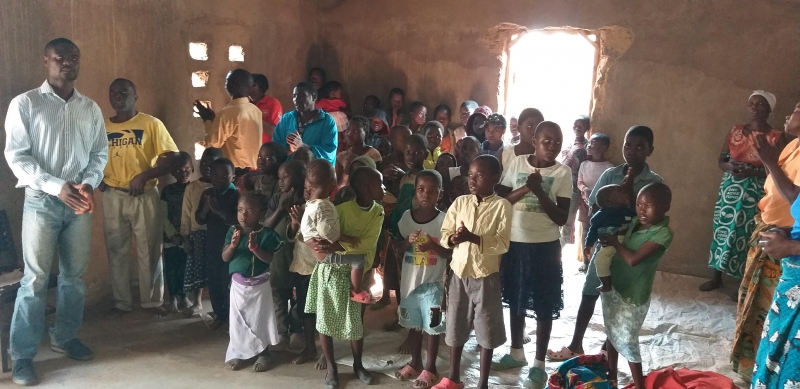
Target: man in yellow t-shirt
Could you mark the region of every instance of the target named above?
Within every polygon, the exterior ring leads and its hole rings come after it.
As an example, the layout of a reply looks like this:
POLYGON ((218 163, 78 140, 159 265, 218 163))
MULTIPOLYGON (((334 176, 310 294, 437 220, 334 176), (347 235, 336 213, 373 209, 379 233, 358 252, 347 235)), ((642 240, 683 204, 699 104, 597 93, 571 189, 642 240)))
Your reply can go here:
POLYGON ((105 120, 109 152, 102 185, 105 240, 109 264, 114 303, 113 312, 117 315, 131 311, 133 307, 130 284, 130 251, 131 239, 135 237, 139 273, 140 305, 146 309, 152 309, 156 315, 162 316, 167 313, 162 307, 164 286, 161 253, 163 229, 157 178, 170 173, 179 167, 180 159, 177 147, 160 119, 136 111, 135 103, 138 97, 133 83, 125 79, 115 79, 109 87, 109 100, 117 115, 105 120))
POLYGON ((227 74, 225 87, 232 99, 220 112, 216 113, 198 102, 195 102, 195 106, 204 123, 206 132, 204 141, 199 143, 205 147, 216 147, 221 149, 226 158, 230 159, 237 169, 237 177, 241 173, 241 169, 247 168, 256 169, 259 150, 262 143, 262 135, 263 127, 261 110, 249 101, 249 95, 254 83, 252 75, 246 70, 237 68, 227 74))

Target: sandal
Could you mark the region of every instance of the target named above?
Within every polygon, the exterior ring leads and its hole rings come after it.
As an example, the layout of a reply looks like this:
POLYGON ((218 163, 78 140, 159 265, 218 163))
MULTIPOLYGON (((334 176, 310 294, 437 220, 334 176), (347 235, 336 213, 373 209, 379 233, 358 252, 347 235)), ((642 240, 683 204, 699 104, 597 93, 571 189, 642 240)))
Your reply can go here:
POLYGON ((461 383, 456 383, 446 377, 444 377, 439 383, 432 388, 433 389, 463 389, 465 384, 461 383))
POLYGON ((355 292, 351 290, 350 295, 351 293, 351 297, 350 299, 355 302, 363 304, 368 304, 371 302, 371 298, 369 293, 365 291, 362 291, 358 293, 353 293, 355 292))
POLYGON ((510 354, 505 354, 497 361, 492 361, 491 366, 491 370, 500 371, 523 367, 527 365, 527 360, 517 360, 513 358, 510 354))
POLYGON ((395 378, 402 381, 406 381, 416 376, 420 376, 420 373, 414 369, 414 368, 407 364, 402 368, 396 371, 394 375, 395 378))
POLYGON ((551 361, 565 361, 575 357, 585 355, 582 353, 576 353, 572 351, 567 347, 563 345, 562 349, 556 352, 549 349, 546 354, 547 358, 551 361))
POLYGON ((434 383, 439 379, 436 375, 424 369, 416 379, 414 383, 413 388, 418 389, 425 389, 429 388, 434 385, 434 383))

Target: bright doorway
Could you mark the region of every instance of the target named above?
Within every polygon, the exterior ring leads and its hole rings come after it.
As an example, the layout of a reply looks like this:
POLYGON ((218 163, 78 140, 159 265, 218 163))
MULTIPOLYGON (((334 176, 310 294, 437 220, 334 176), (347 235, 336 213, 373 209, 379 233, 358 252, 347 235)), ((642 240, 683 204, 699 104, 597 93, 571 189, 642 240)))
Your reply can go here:
POLYGON ((561 126, 563 134, 563 147, 567 148, 575 141, 572 129, 575 119, 580 115, 590 115, 593 85, 595 78, 597 49, 596 36, 579 30, 548 29, 527 32, 511 42, 508 53, 507 74, 504 115, 508 118, 515 117, 524 109, 530 107, 539 109, 547 120, 555 122, 561 126))

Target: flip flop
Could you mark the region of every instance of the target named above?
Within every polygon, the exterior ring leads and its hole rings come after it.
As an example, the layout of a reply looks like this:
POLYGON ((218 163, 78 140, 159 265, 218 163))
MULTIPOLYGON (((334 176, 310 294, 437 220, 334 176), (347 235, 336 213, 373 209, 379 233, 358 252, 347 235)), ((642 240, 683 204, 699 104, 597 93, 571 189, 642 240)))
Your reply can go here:
POLYGON ((436 375, 424 369, 416 379, 413 388, 418 389, 426 389, 431 387, 438 379, 436 375), (422 384, 417 384, 416 382, 420 382, 422 384))
POLYGON ((456 383, 446 377, 444 377, 439 383, 432 388, 433 389, 463 389, 465 384, 461 383, 456 383))
POLYGON ((399 380, 406 381, 421 374, 408 364, 396 371, 394 377, 399 380))
POLYGON ((493 361, 491 364, 491 370, 497 371, 501 371, 510 369, 523 367, 527 365, 527 360, 522 360, 520 361, 515 359, 509 354, 504 354, 497 362, 493 361))
POLYGON ((546 354, 547 358, 551 361, 565 361, 572 358, 584 355, 583 353, 576 353, 572 351, 567 347, 563 345, 562 349, 556 352, 552 350, 548 350, 546 354))

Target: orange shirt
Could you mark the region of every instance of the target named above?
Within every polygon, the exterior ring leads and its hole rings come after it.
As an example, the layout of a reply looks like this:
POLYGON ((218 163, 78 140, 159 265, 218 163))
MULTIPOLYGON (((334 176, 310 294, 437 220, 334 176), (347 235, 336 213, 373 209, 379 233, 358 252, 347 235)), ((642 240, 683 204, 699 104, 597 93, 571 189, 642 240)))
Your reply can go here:
POLYGON ((257 159, 260 146, 258 141, 262 136, 262 130, 261 111, 245 97, 231 100, 221 111, 217 112, 214 121, 205 121, 206 134, 203 146, 208 147, 216 147, 222 149, 223 155, 232 161, 235 167, 242 168, 257 168, 257 159))
MULTIPOLYGON (((280 102, 274 97, 265 95, 262 99, 254 104, 262 111, 262 121, 269 124, 276 126, 280 120, 283 112, 280 102)), ((272 141, 272 137, 265 132, 262 135, 262 143, 266 143, 272 141)))
MULTIPOLYGON (((790 203, 780 194, 770 174, 767 178, 764 185, 765 193, 764 197, 760 200, 759 205, 762 220, 767 224, 782 227, 789 227, 793 226, 795 222, 790 212, 790 203)), ((778 162, 784 172, 791 181, 796 185, 800 185, 800 139, 795 139, 785 147, 780 156, 778 162)))
POLYGON ((442 153, 454 153, 452 152, 453 144, 456 142, 453 142, 453 135, 451 130, 447 135, 444 136, 441 142, 439 147, 440 147, 442 153))

